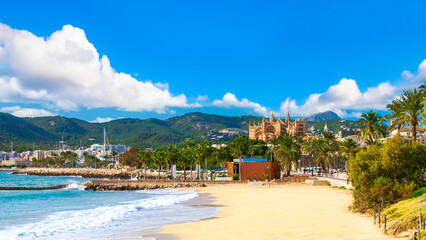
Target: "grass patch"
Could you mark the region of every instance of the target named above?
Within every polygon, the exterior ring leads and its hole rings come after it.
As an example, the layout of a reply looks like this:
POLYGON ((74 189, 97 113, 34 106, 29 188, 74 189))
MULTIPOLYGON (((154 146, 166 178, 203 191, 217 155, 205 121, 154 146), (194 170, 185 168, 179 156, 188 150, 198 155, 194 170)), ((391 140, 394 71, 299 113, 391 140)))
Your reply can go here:
POLYGON ((338 187, 338 189, 346 190, 346 187, 345 186, 342 186, 338 187))
POLYGON ((383 213, 387 215, 389 230, 388 232, 394 235, 401 233, 410 229, 416 228, 418 225, 418 217, 420 212, 424 216, 426 216, 426 194, 421 195, 421 196, 402 201, 385 208, 383 213))
POLYGON ((426 187, 423 187, 423 188, 416 190, 410 197, 410 199, 419 197, 425 194, 426 194, 426 187))

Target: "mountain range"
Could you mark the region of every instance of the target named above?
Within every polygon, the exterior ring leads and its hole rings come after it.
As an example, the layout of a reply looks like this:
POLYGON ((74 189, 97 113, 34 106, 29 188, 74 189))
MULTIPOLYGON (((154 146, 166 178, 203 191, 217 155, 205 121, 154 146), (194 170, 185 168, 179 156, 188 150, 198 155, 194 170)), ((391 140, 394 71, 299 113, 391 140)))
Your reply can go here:
POLYGON ((262 117, 250 116, 241 116, 231 117, 198 113, 189 113, 184 115, 163 120, 152 118, 143 120, 127 118, 114 120, 106 123, 93 123, 74 118, 69 118, 61 116, 25 118, 21 118, 5 113, 0 113, 0 149, 7 152, 10 148, 10 142, 14 142, 14 149, 19 150, 33 149, 34 143, 36 148, 54 148, 62 138, 67 145, 74 146, 82 145, 87 146, 96 143, 103 143, 103 130, 105 127, 110 143, 114 144, 120 143, 133 146, 142 147, 156 147, 171 144, 177 144, 181 143, 187 139, 192 139, 197 142, 205 138, 209 132, 219 131, 225 128, 235 128, 244 130, 248 130, 248 122, 261 121, 262 117))
MULTIPOLYGON (((58 144, 59 140, 63 139, 68 146, 88 146, 95 143, 103 144, 103 130, 105 127, 110 143, 114 144, 120 143, 133 146, 142 147, 156 147, 171 144, 175 144, 179 145, 187 139, 191 139, 197 142, 207 138, 217 142, 225 142, 232 139, 226 136, 218 137, 220 131, 226 128, 233 128, 247 131, 249 122, 260 122, 263 117, 253 116, 236 116, 232 117, 200 113, 195 112, 163 120, 152 118, 143 120, 127 118, 123 119, 119 119, 104 123, 93 123, 75 118, 69 118, 61 116, 25 118, 21 118, 5 113, 0 113, 0 150, 6 151, 10 151, 10 142, 14 142, 14 149, 20 151, 43 148, 46 149, 54 149, 58 144)), ((343 128, 345 124, 352 122, 347 120, 346 123, 332 124, 328 124, 331 131, 337 131, 343 128)), ((307 121, 307 128, 313 127, 319 130, 324 124, 307 121)))

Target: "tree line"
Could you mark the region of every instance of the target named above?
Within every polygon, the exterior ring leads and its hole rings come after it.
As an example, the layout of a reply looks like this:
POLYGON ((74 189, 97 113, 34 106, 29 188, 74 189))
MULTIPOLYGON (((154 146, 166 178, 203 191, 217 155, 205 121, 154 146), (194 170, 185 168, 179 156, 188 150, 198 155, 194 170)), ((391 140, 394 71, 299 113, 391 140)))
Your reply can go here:
POLYGON ((358 149, 356 154, 349 160, 349 178, 354 188, 354 207, 358 210, 362 212, 375 208, 381 204, 389 205, 408 198, 417 190, 426 186, 426 146, 417 142, 418 138, 417 131, 422 122, 426 125, 426 114, 424 106, 426 99, 426 85, 424 84, 417 89, 403 91, 400 96, 386 106, 390 114, 383 116, 374 111, 363 114, 359 121, 363 126, 359 134, 364 140, 368 147, 358 149), (412 138, 404 138, 399 134, 404 127, 408 127, 408 129, 411 134, 412 138), (392 138, 389 138, 384 142, 379 139, 385 137, 389 131, 396 131, 397 134, 392 138))
POLYGON ((113 151, 110 156, 107 154, 103 156, 104 160, 100 160, 97 156, 91 155, 87 152, 83 152, 82 157, 82 162, 77 153, 70 151, 62 151, 60 154, 54 153, 52 155, 39 160, 35 158, 32 159, 32 166, 35 167, 86 167, 95 168, 106 167, 109 163, 114 163, 118 156, 117 152, 113 151))

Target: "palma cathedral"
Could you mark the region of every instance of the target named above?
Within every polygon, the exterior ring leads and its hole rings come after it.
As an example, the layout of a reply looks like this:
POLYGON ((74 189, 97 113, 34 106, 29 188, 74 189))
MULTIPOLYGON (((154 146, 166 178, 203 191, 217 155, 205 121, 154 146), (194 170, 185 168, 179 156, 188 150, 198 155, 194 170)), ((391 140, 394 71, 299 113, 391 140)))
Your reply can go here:
POLYGON ((262 140, 266 142, 269 142, 274 139, 281 135, 281 133, 286 132, 294 136, 306 136, 306 119, 296 119, 295 121, 291 121, 289 111, 284 122, 280 117, 276 120, 272 111, 271 113, 271 118, 268 120, 263 119, 261 123, 253 123, 253 125, 249 122, 249 138, 256 140, 262 140))

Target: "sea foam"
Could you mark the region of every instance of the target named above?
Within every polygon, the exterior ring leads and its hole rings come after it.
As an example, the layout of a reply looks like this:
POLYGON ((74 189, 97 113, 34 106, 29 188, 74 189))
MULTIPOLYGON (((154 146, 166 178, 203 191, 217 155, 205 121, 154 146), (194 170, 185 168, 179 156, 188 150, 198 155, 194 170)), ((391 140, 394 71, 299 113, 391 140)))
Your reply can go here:
POLYGON ((71 182, 73 183, 69 183, 65 189, 73 190, 77 190, 81 191, 85 190, 86 187, 82 184, 75 182, 71 182))
MULTIPOLYGON (((125 224, 125 222, 130 223, 136 219, 144 219, 145 222, 149 223, 151 217, 156 217, 157 221, 157 225, 162 225, 161 218, 157 217, 164 215, 175 214, 179 208, 185 208, 185 206, 177 204, 195 197, 199 194, 193 191, 182 191, 167 189, 163 190, 141 191, 138 193, 149 195, 149 198, 124 202, 111 206, 104 206, 90 209, 71 211, 67 211, 52 213, 42 220, 37 222, 11 226, 0 231, 0 240, 27 239, 71 239, 78 235, 80 240, 93 233, 104 233, 116 229, 125 224)), ((76 183, 71 183, 67 188, 80 190, 82 186, 76 183)), ((187 210, 181 209, 181 215, 185 216, 187 210)), ((198 220, 203 217, 198 216, 191 220, 198 220)), ((135 230, 140 230, 143 226, 138 225, 135 230)), ((154 227, 152 225, 146 227, 154 227)))

